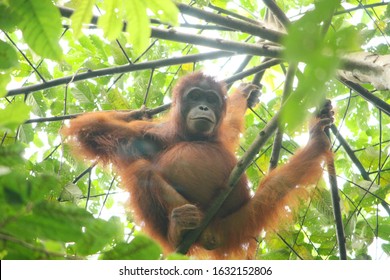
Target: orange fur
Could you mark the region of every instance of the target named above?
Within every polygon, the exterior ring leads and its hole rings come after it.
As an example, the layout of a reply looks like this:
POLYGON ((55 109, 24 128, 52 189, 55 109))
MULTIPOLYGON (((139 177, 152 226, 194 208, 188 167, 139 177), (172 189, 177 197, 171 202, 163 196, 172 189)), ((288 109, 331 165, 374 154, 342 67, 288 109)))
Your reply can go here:
MULTIPOLYGON (((112 162, 121 178, 123 187, 130 193, 130 208, 134 211, 135 218, 145 231, 162 244, 166 252, 173 251, 188 227, 192 227, 212 203, 214 198, 227 187, 227 181, 230 173, 237 162, 234 152, 238 144, 240 134, 243 130, 243 118, 246 110, 249 93, 237 88, 226 101, 226 90, 224 85, 200 73, 195 73, 182 79, 174 89, 173 104, 170 116, 163 121, 155 122, 139 120, 128 113, 109 112, 89 113, 72 120, 69 127, 65 128, 62 132, 79 155, 105 163, 112 162), (224 100, 216 130, 208 139, 193 141, 186 136, 182 96, 185 90, 200 83, 217 92, 224 100)), ((294 194, 301 186, 316 182, 322 173, 321 163, 328 154, 329 144, 323 131, 325 125, 318 120, 313 125, 310 141, 307 146, 293 156, 287 164, 272 171, 261 183, 254 196, 251 197, 244 174, 200 239, 191 248, 189 254, 202 258, 229 259, 252 258, 256 248, 256 236, 265 228, 272 228, 278 224, 279 217, 283 215, 285 205, 293 201, 294 194)))

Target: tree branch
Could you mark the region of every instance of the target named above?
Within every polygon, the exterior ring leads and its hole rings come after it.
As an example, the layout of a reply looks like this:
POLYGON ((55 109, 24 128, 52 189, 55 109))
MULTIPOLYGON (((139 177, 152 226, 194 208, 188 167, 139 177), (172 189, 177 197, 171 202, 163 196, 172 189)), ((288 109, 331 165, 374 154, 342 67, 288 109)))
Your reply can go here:
MULTIPOLYGON (((272 169, 276 168, 277 164, 279 160, 281 147, 282 147, 282 143, 284 131, 282 127, 278 127, 274 140, 269 170, 271 171, 272 169)), ((293 63, 289 65, 284 86, 282 99, 281 104, 285 104, 284 103, 290 95, 290 94, 292 90, 293 84, 294 79, 297 68, 297 63, 293 63)))
MULTIPOLYGON (((337 178, 336 173, 333 156, 327 157, 326 166, 327 164, 329 182, 330 184, 331 196, 333 209, 333 213, 335 220, 337 242, 339 249, 339 254, 340 254, 339 258, 342 260, 347 260, 346 243, 344 228, 341 211, 340 202, 339 190, 337 184, 337 178)), ((329 128, 325 128, 325 132, 328 137, 329 141, 331 141, 329 130, 329 128)))
POLYGON ((210 12, 206 11, 183 4, 177 2, 176 4, 181 13, 197 17, 197 18, 205 20, 205 21, 214 23, 237 30, 246 33, 266 39, 273 42, 280 42, 282 37, 286 34, 265 28, 264 26, 260 26, 260 23, 256 24, 251 23, 236 19, 226 17, 210 12))
MULTIPOLYGON (((223 16, 196 8, 180 3, 176 3, 177 6, 182 14, 190 15, 204 20, 209 23, 215 23, 227 28, 246 33, 274 42, 280 42, 282 37, 286 35, 280 32, 268 29, 266 27, 262 26, 260 22, 246 22, 242 20, 235 19, 223 16)), ((63 16, 69 18, 73 14, 74 10, 64 7, 57 6, 63 16)), ((98 21, 98 16, 94 15, 91 20, 91 23, 96 25, 98 21)), ((155 23, 162 24, 158 20, 151 19, 151 23, 155 23)), ((126 24, 124 24, 123 30, 127 29, 126 28, 126 24)))
POLYGON ((230 84, 236 81, 244 78, 257 73, 264 72, 265 70, 281 63, 281 60, 277 59, 272 59, 263 63, 258 66, 252 68, 238 73, 229 77, 223 81, 227 84, 230 84))
POLYGON ((350 13, 354 11, 363 9, 365 10, 370 8, 374 8, 380 6, 387 5, 390 3, 388 2, 383 2, 379 3, 376 3, 365 5, 360 4, 356 7, 348 9, 346 9, 335 12, 334 16, 339 15, 341 15, 346 13, 350 13))
POLYGON ((247 22, 254 23, 252 24, 258 25, 259 23, 257 20, 249 18, 229 10, 216 6, 209 2, 208 7, 216 11, 220 14, 224 14, 241 20, 247 22))
POLYGON ((346 78, 338 77, 338 80, 348 87, 355 91, 356 92, 362 97, 374 105, 381 110, 386 114, 390 116, 390 105, 381 99, 369 92, 369 91, 358 84, 352 82, 345 79, 346 78))
POLYGON ((192 63, 200 61, 219 58, 234 55, 232 52, 220 51, 211 52, 193 55, 163 59, 139 63, 100 69, 96 70, 89 70, 88 72, 56 79, 44 83, 23 87, 17 89, 9 90, 6 95, 6 97, 12 96, 20 94, 26 94, 40 90, 44 90, 53 87, 66 84, 72 81, 73 82, 109 75, 132 72, 142 70, 157 68, 179 64, 192 63))
POLYGON ((264 44, 258 44, 242 43, 234 41, 217 38, 211 38, 204 36, 194 34, 190 34, 182 32, 177 31, 173 29, 168 30, 155 28, 152 28, 151 37, 173 41, 192 44, 205 46, 223 50, 235 52, 239 54, 249 54, 259 56, 264 56, 276 58, 281 58, 283 49, 280 47, 264 44))
MULTIPOLYGON (((351 148, 348 143, 342 136, 335 125, 333 125, 330 127, 333 134, 334 134, 338 141, 344 149, 347 154, 351 160, 353 164, 357 167, 363 179, 367 181, 372 182, 372 181, 369 175, 351 148)), ((390 217, 390 209, 389 205, 385 202, 381 200, 381 204, 387 212, 390 217)))
POLYGON ((264 3, 267 7, 276 17, 281 23, 284 27, 288 26, 290 24, 290 20, 288 19, 286 15, 280 8, 276 3, 274 0, 263 0, 264 3))
MULTIPOLYGON (((260 65, 247 70, 236 74, 222 81, 227 84, 231 84, 238 80, 242 79, 246 77, 259 72, 263 72, 267 69, 280 63, 280 61, 276 59, 272 59, 274 60, 269 60, 264 63, 260 65)), ((27 120, 24 124, 39 123, 57 121, 61 121, 75 118, 83 114, 81 113, 79 114, 75 114, 60 116, 49 117, 39 118, 27 120)), ((168 103, 151 109, 145 109, 147 110, 142 109, 138 110, 139 112, 139 117, 141 118, 144 116, 153 116, 163 112, 169 109, 172 103, 168 103)), ((129 111, 127 110, 118 110, 121 111, 129 111)))

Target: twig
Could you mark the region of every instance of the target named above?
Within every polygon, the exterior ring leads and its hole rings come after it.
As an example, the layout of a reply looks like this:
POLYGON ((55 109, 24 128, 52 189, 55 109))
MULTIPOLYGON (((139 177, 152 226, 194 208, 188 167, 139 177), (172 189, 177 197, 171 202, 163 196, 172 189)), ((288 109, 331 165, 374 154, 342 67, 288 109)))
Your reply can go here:
POLYGON ((4 33, 7 38, 18 51, 23 57, 34 71, 40 78, 43 82, 46 82, 45 78, 42 75, 38 70, 38 68, 42 61, 39 63, 38 67, 35 67, 28 57, 26 55, 18 46, 6 32, 4 32, 4 33))
POLYGON ((247 17, 234 12, 229 10, 224 9, 220 7, 216 6, 211 3, 209 3, 209 7, 214 10, 221 14, 224 14, 238 19, 258 25, 259 23, 257 20, 253 19, 247 17))
POLYGON ((257 73, 262 72, 271 67, 277 65, 281 63, 281 60, 276 59, 272 59, 260 64, 260 65, 247 70, 233 75, 230 77, 224 80, 224 81, 226 84, 230 84, 236 81, 244 78, 257 73))
POLYGON ((274 0, 263 0, 264 3, 267 7, 276 17, 284 27, 288 26, 290 24, 290 20, 288 19, 286 15, 275 2, 274 0))
POLYGON ((89 70, 88 72, 79 74, 74 76, 74 75, 51 80, 44 83, 23 87, 17 89, 9 90, 6 96, 12 96, 20 94, 27 94, 33 92, 50 88, 57 86, 66 84, 73 80, 74 82, 103 76, 137 71, 141 70, 157 68, 180 64, 190 63, 196 61, 200 61, 219 58, 234 55, 232 52, 220 51, 211 52, 193 55, 186 55, 188 56, 170 58, 144 62, 136 64, 126 65, 107 68, 100 69, 96 70, 89 70))
MULTIPOLYGON (((340 198, 338 190, 337 181, 333 156, 329 156, 326 161, 328 172, 330 185, 332 202, 336 228, 337 243, 339 248, 339 254, 340 254, 339 258, 342 260, 346 260, 347 258, 346 246, 346 242, 342 217, 340 203, 340 198)), ((331 142, 331 140, 329 132, 329 128, 325 128, 325 132, 331 142)))
MULTIPOLYGON (((281 150, 284 131, 282 127, 279 127, 275 135, 272 152, 269 170, 276 168, 280 155, 280 150, 281 150)), ((284 103, 290 95, 292 88, 295 75, 297 68, 297 64, 295 63, 291 63, 288 68, 283 93, 281 104, 285 104, 284 103)))
POLYGON ((214 23, 237 30, 269 40, 273 42, 280 42, 282 37, 286 34, 265 28, 264 26, 260 26, 260 23, 255 24, 236 19, 226 17, 210 12, 206 11, 183 4, 179 3, 176 3, 177 7, 179 8, 180 12, 189 15, 194 16, 205 21, 214 23))
POLYGON ((155 69, 153 68, 152 67, 151 71, 148 84, 147 87, 146 93, 144 97, 143 105, 146 106, 146 105, 148 98, 150 90, 150 89, 152 82, 155 69))
MULTIPOLYGON (((252 68, 245 71, 232 76, 222 81, 226 83, 226 84, 230 84, 236 81, 244 78, 251 75, 259 72, 263 72, 267 69, 271 67, 280 63, 280 60, 272 59, 274 60, 269 60, 258 66, 252 68)), ((59 116, 51 117, 39 118, 27 120, 24 124, 39 123, 57 121, 61 121, 75 118, 83 114, 81 113, 79 114, 75 114, 59 116)), ((172 103, 168 103, 163 105, 156 107, 152 109, 143 110, 143 109, 139 110, 139 117, 148 116, 153 116, 163 112, 169 109, 172 103)), ((116 110, 119 111, 129 111, 127 110, 116 110)))
POLYGON ((335 12, 334 16, 338 15, 341 15, 346 13, 350 13, 357 10, 363 9, 374 8, 380 6, 387 5, 390 3, 388 2, 382 2, 380 3, 375 3, 366 5, 362 5, 360 4, 356 7, 348 9, 342 10, 335 12))
MULTIPOLYGON (((373 182, 372 181, 369 175, 359 160, 356 156, 351 148, 347 142, 342 136, 334 124, 330 127, 332 131, 332 132, 335 136, 344 149, 347 154, 353 163, 358 169, 360 173, 364 180, 371 182, 373 182)), ((381 201, 381 204, 387 212, 390 217, 390 207, 383 201, 381 201)))
POLYGON ((218 38, 212 38, 195 34, 189 34, 184 32, 180 32, 174 29, 167 30, 163 29, 156 28, 152 28, 151 35, 152 37, 162 39, 173 41, 205 46, 223 50, 235 52, 241 54, 249 54, 259 56, 264 56, 278 58, 282 58, 282 48, 280 47, 264 44, 256 44, 244 43, 218 38))
MULTIPOLYGON (((196 8, 180 3, 176 3, 181 13, 197 17, 197 18, 202 19, 210 23, 215 23, 228 28, 246 33, 257 36, 270 41, 275 42, 279 42, 284 34, 280 32, 268 29, 262 26, 261 27, 259 22, 248 22, 241 20, 225 17, 211 12, 205 11, 201 9, 196 8)), ((74 10, 64 7, 58 6, 62 16, 69 18, 73 14, 74 10)), ((91 20, 91 23, 96 25, 98 21, 98 16, 94 15, 91 20)), ((151 19, 151 23, 162 24, 157 20, 151 19)), ((126 25, 124 22, 123 26, 123 30, 126 30, 126 25)), ((154 28, 152 26, 152 31, 154 28)))
POLYGON ((362 97, 374 105, 385 113, 390 116, 390 105, 381 99, 369 92, 369 91, 358 84, 352 82, 345 79, 341 77, 338 77, 338 80, 348 87, 355 91, 356 92, 362 97))

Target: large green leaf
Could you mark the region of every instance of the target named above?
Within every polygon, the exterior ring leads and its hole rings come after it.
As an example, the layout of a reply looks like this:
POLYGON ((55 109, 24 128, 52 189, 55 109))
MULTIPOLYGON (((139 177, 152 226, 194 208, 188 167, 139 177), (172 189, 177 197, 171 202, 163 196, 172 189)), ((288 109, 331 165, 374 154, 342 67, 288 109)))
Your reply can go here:
POLYGON ((79 38, 82 34, 81 31, 83 23, 89 23, 92 17, 92 10, 94 3, 95 5, 95 0, 80 0, 76 1, 76 6, 75 11, 71 17, 71 27, 72 27, 75 38, 79 38))
POLYGON ((7 6, 3 3, 0 2, 0 29, 1 29, 8 32, 12 32, 15 28, 18 22, 17 17, 12 13, 12 9, 8 6, 7 6))
POLYGON ((0 110, 0 129, 5 129, 7 128, 12 130, 16 128, 17 126, 21 124, 28 118, 30 111, 30 107, 23 103, 13 103, 8 105, 5 109, 0 110))
POLYGON ((154 13, 157 16, 164 22, 170 23, 172 25, 178 25, 178 15, 179 11, 175 4, 170 0, 146 0, 145 3, 154 13))
POLYGON ((55 7, 51 0, 14 0, 9 3, 19 18, 18 27, 23 31, 23 37, 29 46, 38 54, 44 57, 56 60, 60 60, 62 56, 62 50, 59 44, 59 40, 62 30, 61 17, 58 8, 55 7))
POLYGON ((105 36, 108 40, 113 40, 117 38, 120 34, 122 30, 123 24, 123 17, 122 19, 124 9, 123 8, 123 0, 106 0, 103 2, 103 6, 105 13, 98 19, 98 26, 102 28, 104 32, 105 36))
MULTIPOLYGON (((316 6, 314 10, 306 13, 302 18, 290 25, 288 35, 284 38, 285 52, 285 56, 288 61, 296 63, 301 62, 305 62, 306 66, 302 74, 299 78, 298 86, 285 103, 281 111, 282 123, 287 123, 287 128, 291 131, 295 129, 308 115, 308 109, 318 106, 325 98, 325 94, 326 84, 331 78, 335 72, 339 62, 335 48, 336 44, 326 40, 323 28, 331 18, 335 10, 339 5, 339 0, 322 0, 316 2, 316 6)), ((334 36, 332 40, 337 40, 334 36)))
POLYGON ((129 34, 129 40, 133 45, 135 52, 139 54, 148 46, 150 34, 151 34, 150 22, 146 12, 146 8, 145 4, 141 1, 137 1, 131 0, 133 1, 126 1, 125 4, 126 15, 127 25, 127 30, 129 34))

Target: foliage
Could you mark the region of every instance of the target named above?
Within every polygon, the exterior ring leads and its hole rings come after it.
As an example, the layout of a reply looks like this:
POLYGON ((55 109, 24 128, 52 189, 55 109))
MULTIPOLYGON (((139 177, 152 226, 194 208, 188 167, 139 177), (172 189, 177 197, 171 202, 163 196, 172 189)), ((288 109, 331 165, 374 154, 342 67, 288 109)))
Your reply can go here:
MULTIPOLYGON (((127 194, 118 187, 118 180, 108 166, 104 169, 74 158, 58 132, 74 114, 99 110, 125 110, 138 109, 143 105, 154 108, 170 101, 170 90, 178 77, 197 69, 203 69, 223 79, 261 64, 265 58, 253 55, 246 61, 245 47, 217 57, 204 47, 198 37, 195 44, 188 44, 185 39, 172 40, 159 38, 153 30, 166 30, 169 24, 190 35, 196 34, 204 38, 222 38, 224 42, 256 44, 259 38, 244 31, 233 31, 222 24, 204 20, 199 12, 190 17, 182 11, 182 16, 178 18, 178 8, 169 0, 128 1, 108 0, 100 1, 0 0, 0 259, 73 259, 77 258, 122 259, 161 259, 161 249, 155 242, 139 233, 139 225, 134 224, 131 213, 123 213, 127 194), (202 53, 207 56, 183 62, 166 62, 173 59, 202 53), (73 14, 67 14, 68 9, 58 9, 59 2, 74 10, 73 14)), ((241 157, 268 121, 280 110, 289 129, 285 131, 279 163, 283 163, 307 138, 306 130, 300 125, 314 107, 326 97, 331 99, 336 109, 336 126, 367 174, 358 169, 336 137, 332 138, 339 186, 348 257, 352 259, 385 259, 390 255, 390 218, 383 206, 390 202, 390 124, 388 115, 337 80, 335 71, 340 67, 340 57, 345 53, 363 50, 389 55, 389 44, 383 37, 390 34, 389 22, 390 6, 378 1, 278 1, 277 5, 288 15, 291 22, 281 43, 283 51, 278 58, 284 62, 266 70, 261 80, 263 94, 259 105, 245 115, 246 129, 236 156, 241 157), (287 68, 291 64, 298 64, 292 94, 283 107, 282 97, 287 68), (379 254, 372 247, 382 248, 379 254)), ((296 218, 277 232, 268 232, 259 238, 259 259, 337 259, 338 253, 329 185, 326 178, 319 182, 295 214, 296 218)), ((211 3, 209 10, 216 14, 225 8, 231 18, 263 20, 267 7, 260 1, 194 1, 201 9, 211 3)), ((251 187, 255 187, 267 172, 273 148, 271 140, 261 150, 247 171, 251 187)), ((369 85, 363 86, 388 104, 390 98, 389 91, 377 91, 369 85)), ((254 74, 242 78, 247 82, 254 80, 254 74)), ((177 255, 170 255, 167 259, 182 259, 177 255)))

